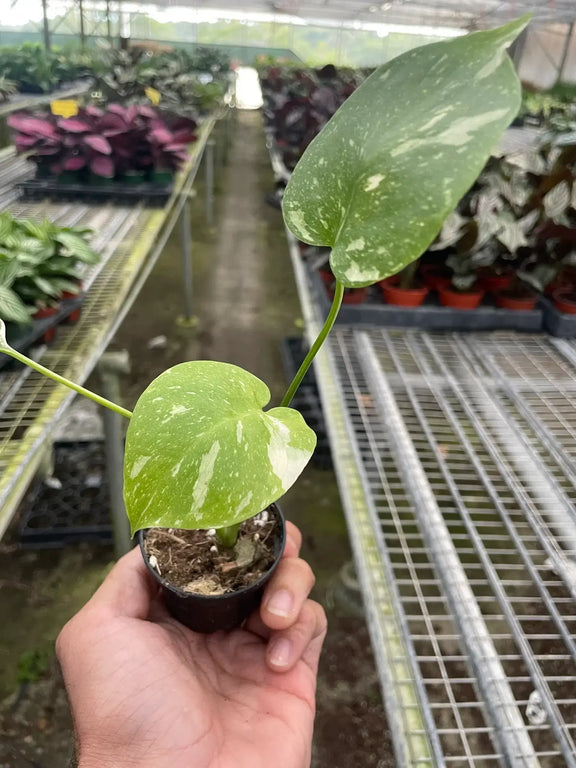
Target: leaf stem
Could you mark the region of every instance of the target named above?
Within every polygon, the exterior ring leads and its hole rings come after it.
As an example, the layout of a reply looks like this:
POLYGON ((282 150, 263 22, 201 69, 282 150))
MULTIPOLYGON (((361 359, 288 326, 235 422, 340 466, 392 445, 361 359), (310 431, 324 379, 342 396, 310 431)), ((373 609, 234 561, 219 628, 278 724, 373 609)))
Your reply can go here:
POLYGON ((318 336, 313 343, 309 351, 291 383, 281 402, 281 407, 288 407, 310 366, 313 360, 329 333, 333 326, 339 311, 341 305, 344 292, 344 287, 340 282, 336 281, 333 302, 325 322, 318 336))
POLYGON ((216 530, 216 535, 219 543, 224 547, 230 549, 234 547, 237 540, 240 524, 234 524, 236 525, 227 526, 216 530))
POLYGON ((88 398, 94 402, 115 412, 129 419, 132 415, 132 412, 81 386, 54 372, 10 347, 1 347, 0 351, 10 356, 56 382, 63 385, 88 398))

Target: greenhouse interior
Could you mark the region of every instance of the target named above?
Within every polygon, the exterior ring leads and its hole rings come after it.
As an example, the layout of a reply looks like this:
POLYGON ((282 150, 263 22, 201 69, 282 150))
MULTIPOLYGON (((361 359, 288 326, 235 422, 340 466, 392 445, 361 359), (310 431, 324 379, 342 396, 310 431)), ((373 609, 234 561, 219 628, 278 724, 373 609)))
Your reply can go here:
POLYGON ((0 768, 576 768, 576 2, 566 0, 3 0, 0 20, 0 768))

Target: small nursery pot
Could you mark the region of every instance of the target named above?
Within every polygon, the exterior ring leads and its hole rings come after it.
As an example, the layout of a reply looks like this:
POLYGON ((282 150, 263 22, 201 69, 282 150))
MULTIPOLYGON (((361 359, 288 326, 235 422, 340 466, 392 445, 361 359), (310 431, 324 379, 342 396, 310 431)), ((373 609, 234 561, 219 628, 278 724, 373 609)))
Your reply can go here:
POLYGON ((193 631, 206 634, 221 630, 228 631, 238 627, 260 604, 265 587, 279 563, 283 553, 286 541, 286 523, 282 512, 276 504, 271 504, 270 508, 276 515, 278 523, 274 531, 274 549, 275 559, 269 569, 260 579, 249 586, 231 593, 212 596, 186 592, 166 581, 150 564, 145 549, 145 538, 148 529, 139 530, 137 538, 143 558, 149 571, 160 586, 164 602, 171 615, 193 631))
POLYGON ((54 316, 58 313, 58 307, 40 307, 33 315, 33 319, 39 319, 37 320, 44 319, 54 316))
POLYGON ((576 289, 564 287, 556 290, 552 296, 555 307, 561 312, 568 314, 576 314, 576 289))
POLYGON ((480 290, 468 292, 459 292, 446 289, 440 289, 438 293, 440 301, 443 306, 465 310, 471 310, 477 308, 481 301, 484 295, 484 291, 480 290))
POLYGON ((451 284, 451 272, 446 266, 439 264, 424 264, 420 266, 419 272, 424 283, 429 289, 433 290, 448 289, 451 284))
POLYGON ((335 278, 332 272, 326 269, 319 269, 318 272, 320 278, 327 289, 330 289, 334 283, 335 278))
POLYGON ((385 299, 388 304, 409 307, 415 307, 421 305, 429 292, 429 288, 425 286, 405 289, 386 281, 382 281, 380 285, 385 299))
POLYGON ((503 291, 510 286, 514 278, 514 274, 513 270, 505 270, 501 273, 497 273, 489 268, 479 268, 477 272, 478 276, 478 280, 482 288, 488 292, 498 292, 503 291))
POLYGON ((495 294, 495 299, 497 307, 518 311, 534 309, 537 299, 537 295, 529 290, 517 291, 512 290, 503 290, 495 294))

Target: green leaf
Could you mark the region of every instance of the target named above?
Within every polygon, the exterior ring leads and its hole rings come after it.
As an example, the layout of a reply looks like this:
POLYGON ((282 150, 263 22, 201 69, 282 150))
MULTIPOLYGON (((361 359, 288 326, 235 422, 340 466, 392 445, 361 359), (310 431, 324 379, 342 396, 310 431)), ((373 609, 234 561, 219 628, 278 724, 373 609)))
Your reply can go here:
POLYGON ((296 410, 276 407, 264 413, 262 409, 269 401, 271 395, 266 385, 247 371, 230 364, 207 361, 193 361, 178 365, 166 371, 153 381, 138 400, 127 432, 124 474, 124 493, 127 511, 133 532, 143 527, 218 528, 238 523, 258 513, 288 490, 309 461, 316 443, 316 436, 296 410))
POLYGON ((378 69, 346 101, 306 151, 294 171, 283 198, 283 213, 289 229, 304 242, 332 247, 331 264, 333 272, 346 287, 366 286, 393 274, 421 255, 437 236, 444 220, 474 181, 520 106, 520 83, 505 50, 530 20, 525 17, 503 27, 413 49, 378 69))
POLYGON ((98 262, 99 258, 98 254, 93 250, 83 237, 70 232, 60 231, 55 235, 55 239, 67 249, 68 255, 88 264, 94 264, 98 262))
POLYGON ((7 321, 11 321, 24 324, 30 323, 32 310, 23 303, 16 293, 6 286, 0 284, 0 318, 7 321))
POLYGON ((9 288, 17 277, 21 276, 22 268, 16 259, 5 261, 0 262, 0 285, 5 286, 9 288))

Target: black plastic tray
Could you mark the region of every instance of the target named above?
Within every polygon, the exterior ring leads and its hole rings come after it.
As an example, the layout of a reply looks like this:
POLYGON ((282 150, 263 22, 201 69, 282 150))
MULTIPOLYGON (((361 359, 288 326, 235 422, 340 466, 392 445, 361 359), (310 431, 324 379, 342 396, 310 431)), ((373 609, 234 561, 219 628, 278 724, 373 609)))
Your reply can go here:
MULTIPOLYGON (((62 301, 56 314, 46 318, 33 321, 31 325, 18 325, 11 323, 6 323, 7 335, 7 341, 13 348, 20 352, 24 353, 40 339, 43 337, 46 332, 60 324, 65 320, 77 309, 82 306, 83 300, 83 293, 77 297, 62 301)), ((0 355, 0 369, 12 363, 12 359, 6 355, 0 355)))
POLYGON ((158 185, 148 182, 125 184, 118 182, 112 182, 106 185, 95 185, 68 183, 59 183, 51 179, 31 179, 19 183, 18 186, 24 197, 31 199, 42 199, 47 197, 55 199, 78 200, 78 199, 96 202, 100 202, 104 200, 116 200, 124 204, 144 202, 152 206, 161 206, 169 199, 173 191, 174 184, 158 185))
POLYGON ((560 312, 554 305, 552 301, 547 298, 542 298, 541 301, 544 311, 544 327, 550 334, 557 337, 568 338, 576 337, 576 315, 569 314, 560 312))
POLYGON ((60 481, 61 488, 51 487, 39 479, 28 494, 21 508, 20 532, 20 542, 23 547, 36 548, 53 548, 81 541, 99 541, 107 543, 112 542, 112 530, 109 507, 108 484, 105 463, 104 443, 100 440, 54 443, 54 466, 53 477, 60 481))
MULTIPOLYGON (((422 328, 428 330, 481 331, 496 330, 514 330, 535 333, 543 330, 543 310, 539 305, 533 310, 518 311, 499 308, 491 305, 482 305, 473 310, 460 310, 442 306, 435 293, 431 293, 424 304, 418 307, 403 307, 384 303, 379 287, 373 285, 369 290, 367 298, 362 304, 342 304, 337 320, 339 324, 354 325, 373 325, 391 327, 422 328)), ((309 270, 311 282, 318 303, 324 316, 328 314, 331 304, 326 289, 317 272, 309 270)))

